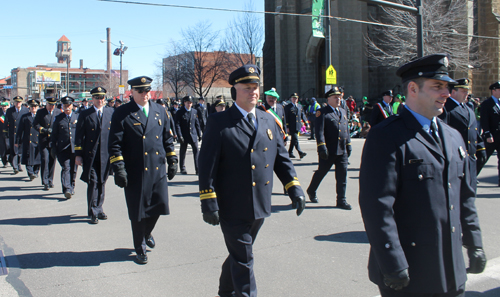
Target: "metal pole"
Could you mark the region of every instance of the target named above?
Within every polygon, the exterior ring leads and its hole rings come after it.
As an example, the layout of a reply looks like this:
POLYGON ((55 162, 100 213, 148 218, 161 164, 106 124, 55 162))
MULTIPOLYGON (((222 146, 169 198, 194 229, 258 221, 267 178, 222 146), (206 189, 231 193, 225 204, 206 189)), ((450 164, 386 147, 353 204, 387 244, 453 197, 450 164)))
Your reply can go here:
POLYGON ((331 39, 332 41, 331 32, 331 18, 330 20, 331 12, 331 1, 329 0, 327 0, 327 16, 328 16, 327 20, 328 40, 327 44, 328 50, 328 65, 325 66, 329 67, 329 65, 332 65, 332 44, 331 39))
POLYGON ((120 48, 120 85, 122 85, 122 58, 123 52, 122 48, 120 48))
POLYGON ((417 54, 418 58, 423 57, 424 53, 423 52, 423 22, 422 9, 422 5, 421 0, 416 0, 416 4, 418 12, 417 13, 417 54))
POLYGON ((66 89, 67 93, 66 96, 70 95, 69 94, 69 54, 67 57, 67 66, 66 81, 66 89))

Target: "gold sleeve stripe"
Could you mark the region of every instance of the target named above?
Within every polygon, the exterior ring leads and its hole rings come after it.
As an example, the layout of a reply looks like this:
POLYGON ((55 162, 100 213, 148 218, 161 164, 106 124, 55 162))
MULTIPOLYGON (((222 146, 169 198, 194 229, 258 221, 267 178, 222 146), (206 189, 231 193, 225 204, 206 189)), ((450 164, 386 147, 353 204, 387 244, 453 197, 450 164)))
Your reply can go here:
POLYGON ((169 152, 171 153, 166 153, 167 158, 169 156, 174 156, 177 154, 174 152, 169 152))
POLYGON ((300 186, 300 184, 298 180, 294 180, 285 185, 285 190, 289 191, 288 190, 288 189, 294 186, 300 186))
POLYGON ((121 156, 117 156, 119 157, 115 157, 110 159, 110 163, 112 163, 123 160, 125 159, 121 156))
POLYGON ((82 150, 82 147, 76 147, 73 149, 78 150, 82 150))
POLYGON ((202 194, 200 196, 200 200, 212 199, 217 198, 216 193, 214 192, 210 193, 202 194))
POLYGON ((478 148, 477 151, 481 151, 486 149, 485 148, 478 148))
POLYGON ((351 145, 351 143, 347 143, 346 145, 351 145))
POLYGON ((326 144, 322 142, 323 143, 320 143, 316 146, 320 147, 318 146, 326 145, 326 144))

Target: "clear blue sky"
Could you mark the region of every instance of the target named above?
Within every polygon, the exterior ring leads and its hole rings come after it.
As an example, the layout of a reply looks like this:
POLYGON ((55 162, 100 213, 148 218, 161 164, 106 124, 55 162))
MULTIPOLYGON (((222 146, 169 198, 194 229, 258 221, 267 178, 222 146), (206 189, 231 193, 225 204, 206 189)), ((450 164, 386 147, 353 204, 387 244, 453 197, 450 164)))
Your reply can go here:
MULTIPOLYGON (((0 78, 9 76, 12 68, 21 67, 30 67, 42 64, 58 62, 55 56, 57 40, 64 34, 70 40, 73 54, 72 67, 78 67, 80 58, 84 60, 84 67, 99 69, 106 69, 106 44, 100 43, 100 39, 106 39, 106 28, 111 27, 111 41, 117 45, 121 39, 129 48, 123 56, 123 68, 129 70, 129 77, 144 75, 152 76, 159 72, 156 68, 165 54, 170 40, 182 40, 181 31, 201 21, 212 23, 212 29, 224 31, 237 13, 196 9, 149 6, 104 2, 93 0, 19 0, 15 1, 1 1, 3 29, 0 33, 0 78)), ((130 0, 137 2, 234 9, 244 9, 247 0, 219 0, 215 1, 197 0, 130 0)), ((264 11, 264 0, 253 0, 253 5, 256 11, 264 11)), ((119 69, 119 57, 112 56, 113 69, 119 69)), ((263 19, 264 14, 258 16, 263 19)))

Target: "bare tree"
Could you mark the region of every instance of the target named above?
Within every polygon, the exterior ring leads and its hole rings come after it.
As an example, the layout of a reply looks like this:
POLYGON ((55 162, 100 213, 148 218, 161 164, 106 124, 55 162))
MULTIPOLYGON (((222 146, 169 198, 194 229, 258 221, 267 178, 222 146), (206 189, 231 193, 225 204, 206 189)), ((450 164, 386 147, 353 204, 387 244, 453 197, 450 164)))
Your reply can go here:
POLYGON ((176 42, 172 41, 168 49, 167 48, 168 53, 166 58, 162 59, 162 64, 158 67, 161 69, 163 76, 163 85, 168 86, 164 89, 167 94, 172 94, 173 92, 175 98, 179 98, 186 94, 184 91, 187 86, 187 76, 185 66, 186 66, 188 57, 182 50, 176 42))
MULTIPOLYGON (((233 55, 228 55, 229 62, 231 68, 239 67, 246 64, 256 64, 256 57, 262 55, 262 49, 264 32, 263 27, 263 19, 254 13, 240 13, 233 20, 229 22, 224 43, 224 47, 227 52, 235 54, 233 55)), ((253 1, 249 0, 245 4, 244 10, 249 11, 253 11, 254 9, 253 1)))
MULTIPOLYGON (((486 61, 484 54, 480 53, 478 41, 466 36, 468 32, 468 15, 473 13, 469 9, 467 0, 422 0, 423 7, 424 55, 436 53, 448 53, 450 57, 450 70, 466 72, 471 67, 475 68, 486 61)), ((370 15, 372 21, 393 25, 398 27, 371 26, 369 31, 365 36, 368 58, 376 65, 397 67, 411 60, 417 56, 416 41, 416 16, 410 13, 390 8, 382 7, 378 16, 370 15)), ((404 0, 394 0, 393 2, 409 5, 414 5, 414 1, 404 0)))
POLYGON ((98 85, 104 87, 107 91, 107 97, 114 97, 119 95, 119 83, 120 79, 119 74, 113 74, 117 71, 114 71, 110 76, 109 72, 108 74, 103 74, 99 75, 99 78, 98 85))
POLYGON ((182 31, 184 38, 184 44, 186 44, 183 55, 186 59, 183 60, 183 67, 186 75, 185 80, 188 86, 192 89, 194 93, 201 97, 205 97, 209 92, 212 86, 217 80, 225 78, 228 74, 226 60, 226 52, 222 51, 218 42, 219 34, 211 30, 211 23, 204 21, 197 24, 182 31))

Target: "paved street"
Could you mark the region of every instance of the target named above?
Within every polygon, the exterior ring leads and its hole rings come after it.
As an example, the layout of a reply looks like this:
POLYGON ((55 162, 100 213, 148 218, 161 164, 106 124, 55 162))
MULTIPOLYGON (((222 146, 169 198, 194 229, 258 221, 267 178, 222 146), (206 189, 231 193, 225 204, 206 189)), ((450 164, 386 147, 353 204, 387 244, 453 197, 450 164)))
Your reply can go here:
MULTIPOLYGON (((0 246, 8 274, 0 276, 0 296, 166 296, 211 297, 216 296, 221 265, 227 255, 220 228, 203 223, 198 194, 197 177, 194 173, 192 155, 187 154, 188 175, 177 175, 169 186, 171 215, 161 217, 153 234, 157 245, 148 255, 150 262, 146 265, 135 264, 130 223, 127 214, 123 190, 114 185, 113 176, 108 180, 104 207, 109 219, 90 226, 86 214, 86 184, 77 179, 76 196, 69 200, 65 200, 60 187, 59 173, 60 167, 56 167, 56 187, 47 192, 42 191, 40 179, 30 182, 25 172, 13 176, 11 167, 0 169, 0 246)), ((335 209, 335 188, 333 171, 325 178, 318 191, 319 204, 308 204, 302 216, 297 218, 276 177, 274 182, 273 215, 265 221, 254 246, 256 279, 260 296, 314 296, 371 297, 379 295, 376 286, 369 281, 366 269, 369 247, 357 203, 359 164, 364 139, 353 139, 353 153, 350 160, 347 195, 353 211, 335 209)), ((492 156, 479 177, 478 197, 477 201, 486 253, 489 261, 485 274, 470 276, 467 296, 500 296, 500 189, 497 185, 496 156, 492 156)), ((294 159, 300 182, 305 190, 317 165, 316 143, 302 136, 300 144, 308 154, 303 160, 294 159)))

